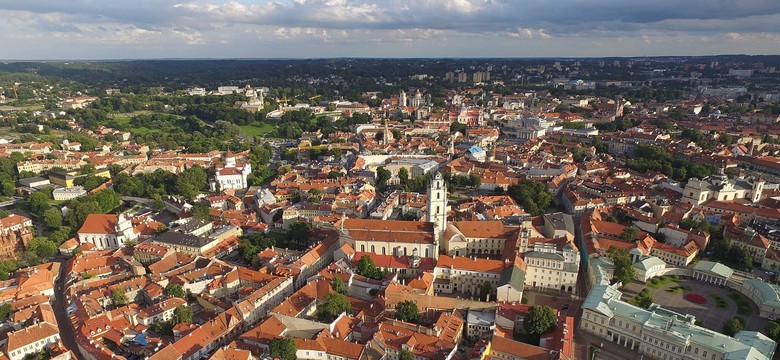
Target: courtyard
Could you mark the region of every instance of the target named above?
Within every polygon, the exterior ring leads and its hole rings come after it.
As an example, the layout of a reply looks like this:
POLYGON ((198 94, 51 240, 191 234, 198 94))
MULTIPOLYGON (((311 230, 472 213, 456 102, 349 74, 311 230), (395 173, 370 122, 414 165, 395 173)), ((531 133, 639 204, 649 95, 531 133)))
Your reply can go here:
POLYGON ((745 330, 762 331, 769 320, 758 317, 759 312, 755 304, 743 295, 728 288, 714 285, 684 278, 675 279, 668 277, 657 280, 657 284, 653 285, 649 280, 647 285, 634 280, 623 288, 623 300, 628 301, 632 299, 643 289, 647 289, 651 294, 654 302, 665 308, 684 314, 691 314, 707 328, 720 332, 727 321, 735 316, 742 318, 745 322, 745 330), (685 299, 685 295, 693 293, 700 295, 707 299, 706 303, 698 304, 685 299))

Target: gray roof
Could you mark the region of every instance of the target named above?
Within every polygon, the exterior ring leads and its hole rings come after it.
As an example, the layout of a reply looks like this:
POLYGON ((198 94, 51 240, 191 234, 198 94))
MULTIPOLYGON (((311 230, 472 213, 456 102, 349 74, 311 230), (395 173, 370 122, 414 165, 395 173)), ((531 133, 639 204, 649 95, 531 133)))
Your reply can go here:
POLYGON ((694 267, 694 271, 702 272, 728 279, 732 276, 733 270, 727 266, 717 262, 707 261, 699 261, 694 267))
POLYGON ((191 247, 202 247, 211 242, 212 240, 208 238, 186 234, 181 233, 177 232, 169 231, 155 237, 152 241, 169 244, 176 245, 191 247))
POLYGON ((665 262, 658 258, 654 256, 646 256, 641 259, 632 266, 640 270, 645 271, 655 266, 664 265, 665 267, 665 262))
POLYGON ((751 288, 756 290, 754 291, 760 294, 761 305, 768 306, 776 309, 780 309, 780 286, 767 283, 759 279, 748 279, 743 282, 743 288, 751 288))
POLYGON ((510 266, 502 271, 502 273, 500 277, 498 286, 502 286, 507 284, 511 285, 514 289, 524 289, 525 278, 526 272, 516 266, 510 266))

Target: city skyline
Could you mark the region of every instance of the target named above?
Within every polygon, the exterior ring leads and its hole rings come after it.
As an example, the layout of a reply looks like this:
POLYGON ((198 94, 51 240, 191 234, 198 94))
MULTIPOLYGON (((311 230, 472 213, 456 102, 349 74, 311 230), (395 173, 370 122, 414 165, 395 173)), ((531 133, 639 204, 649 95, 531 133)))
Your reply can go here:
POLYGON ((134 2, 114 1, 99 2, 77 1, 66 4, 54 1, 26 2, 0 1, 0 42, 10 45, 0 49, 1 60, 208 58, 449 57, 568 57, 703 55, 728 54, 780 54, 780 3, 764 0, 714 2, 702 0, 691 1, 682 8, 673 1, 654 1, 637 4, 611 0, 550 2, 542 1, 513 2, 493 0, 471 1, 430 0, 425 2, 320 0, 278 1, 235 1, 223 2, 167 0, 134 2))

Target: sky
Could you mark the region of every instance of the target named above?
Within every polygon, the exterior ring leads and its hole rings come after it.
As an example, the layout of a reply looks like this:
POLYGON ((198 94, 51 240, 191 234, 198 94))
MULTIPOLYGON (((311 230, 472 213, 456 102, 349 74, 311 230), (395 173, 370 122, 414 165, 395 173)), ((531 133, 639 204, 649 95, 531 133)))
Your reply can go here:
POLYGON ((579 57, 750 54, 780 54, 780 0, 273 0, 246 0, 226 1, 194 0, 0 0, 0 60, 195 58, 319 58, 342 57, 579 57))

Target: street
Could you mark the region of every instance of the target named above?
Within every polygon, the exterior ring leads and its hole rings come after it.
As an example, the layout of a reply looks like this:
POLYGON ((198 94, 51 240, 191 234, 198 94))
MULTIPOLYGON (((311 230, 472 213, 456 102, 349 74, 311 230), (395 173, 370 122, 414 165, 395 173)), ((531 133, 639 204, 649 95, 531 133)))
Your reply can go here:
POLYGON ((77 344, 75 340, 75 333, 67 314, 67 304, 64 296, 65 290, 63 285, 65 281, 67 260, 59 257, 51 260, 60 262, 60 272, 59 279, 55 285, 55 298, 53 301, 52 306, 58 325, 62 341, 66 348, 72 351, 77 359, 83 360, 83 358, 78 350, 77 344))

